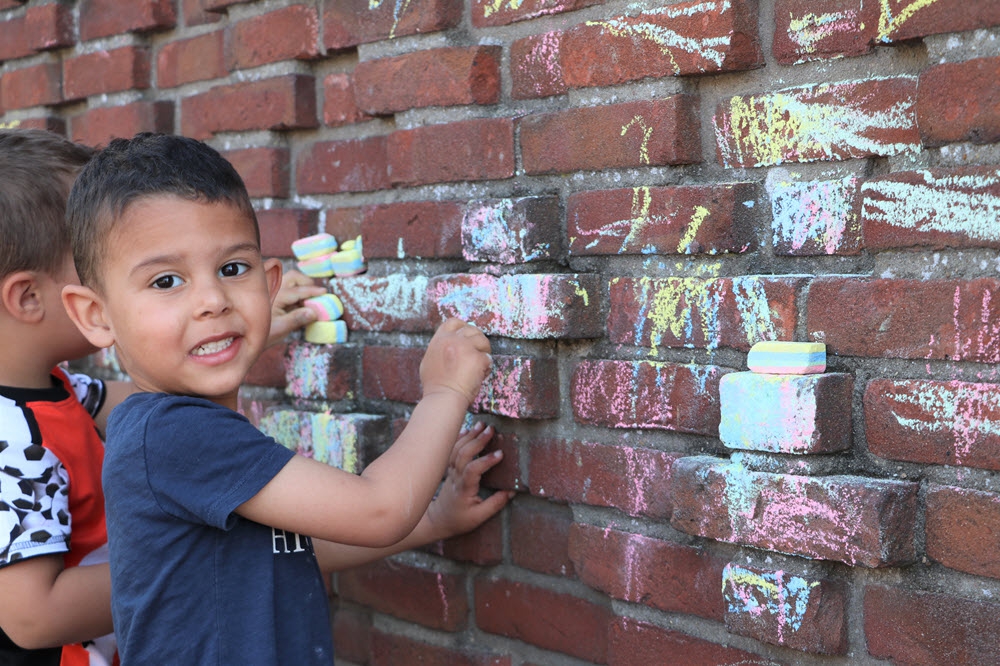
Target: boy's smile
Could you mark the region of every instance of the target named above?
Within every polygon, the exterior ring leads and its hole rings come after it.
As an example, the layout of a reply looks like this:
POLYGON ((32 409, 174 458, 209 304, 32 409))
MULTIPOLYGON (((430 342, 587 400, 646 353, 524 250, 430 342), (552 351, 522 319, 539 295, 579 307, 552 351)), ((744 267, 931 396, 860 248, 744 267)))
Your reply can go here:
POLYGON ((226 203, 199 203, 172 196, 154 196, 132 203, 121 216, 108 238, 106 259, 100 272, 102 312, 122 366, 141 390, 203 397, 235 409, 237 391, 251 365, 265 346, 270 326, 271 301, 280 281, 280 264, 274 260, 263 262, 253 224, 237 207, 226 203))

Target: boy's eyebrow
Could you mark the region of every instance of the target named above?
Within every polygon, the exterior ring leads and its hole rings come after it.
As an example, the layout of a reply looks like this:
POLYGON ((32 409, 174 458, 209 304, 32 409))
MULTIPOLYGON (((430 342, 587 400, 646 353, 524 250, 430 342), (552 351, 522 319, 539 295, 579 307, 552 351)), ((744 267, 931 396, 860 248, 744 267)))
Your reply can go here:
MULTIPOLYGON (((150 257, 140 262, 131 268, 128 274, 133 275, 149 267, 164 264, 176 263, 182 260, 182 256, 177 254, 163 254, 150 257)), ((258 245, 252 242, 245 242, 232 245, 224 250, 220 256, 226 256, 242 252, 251 252, 260 256, 260 249, 258 245)))

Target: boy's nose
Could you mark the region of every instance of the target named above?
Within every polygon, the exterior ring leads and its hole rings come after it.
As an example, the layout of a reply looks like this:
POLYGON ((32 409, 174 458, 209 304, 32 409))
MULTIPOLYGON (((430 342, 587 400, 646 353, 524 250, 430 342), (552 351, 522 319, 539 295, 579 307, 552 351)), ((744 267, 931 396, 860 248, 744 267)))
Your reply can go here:
POLYGON ((197 304, 197 313, 198 317, 215 316, 224 313, 230 308, 230 302, 226 290, 215 280, 203 285, 199 292, 199 296, 197 304))

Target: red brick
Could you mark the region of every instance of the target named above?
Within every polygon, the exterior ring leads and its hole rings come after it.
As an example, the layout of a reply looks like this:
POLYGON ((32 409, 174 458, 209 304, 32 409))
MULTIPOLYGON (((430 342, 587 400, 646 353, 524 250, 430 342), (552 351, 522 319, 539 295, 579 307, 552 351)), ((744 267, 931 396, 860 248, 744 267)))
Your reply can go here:
POLYGON ((797 181, 779 179, 769 182, 767 188, 771 205, 774 254, 795 256, 858 255, 862 250, 860 181, 855 175, 835 180, 797 181))
POLYGON ((176 26, 176 10, 174 0, 144 0, 137 2, 122 3, 118 0, 82 0, 79 4, 79 26, 81 40, 85 41, 127 32, 149 32, 165 30, 176 26))
POLYGON ((866 386, 864 397, 865 433, 870 453, 884 458, 940 465, 951 465, 1000 470, 1000 407, 996 400, 998 385, 955 381, 931 381, 875 379, 866 386))
POLYGON ((368 664, 371 656, 371 646, 372 621, 370 613, 341 605, 332 612, 333 637, 336 656, 338 660, 344 660, 357 663, 368 664))
POLYGON ((510 48, 510 76, 512 84, 511 96, 515 99, 529 99, 564 94, 568 89, 562 69, 560 55, 561 43, 565 33, 559 30, 546 33, 533 35, 514 41, 510 48))
POLYGON ((1000 653, 1000 605, 940 594, 905 590, 872 585, 866 589, 864 601, 865 636, 869 655, 889 660, 893 663, 919 665, 958 664, 965 666, 990 666, 996 663, 996 655, 1000 653))
POLYGON ((697 98, 682 94, 658 100, 631 102, 607 106, 580 108, 564 111, 529 115, 520 121, 520 133, 524 171, 530 174, 559 173, 571 171, 693 163, 701 160, 697 98))
POLYGON ((616 508, 630 515, 668 518, 672 511, 670 494, 671 466, 679 455, 646 448, 629 446, 625 444, 614 445, 555 439, 539 439, 530 443, 529 480, 532 494, 561 502, 578 503, 616 508))
POLYGON ((607 653, 608 631, 613 616, 607 608, 590 603, 578 597, 523 583, 500 579, 478 578, 475 582, 475 610, 476 622, 481 630, 517 639, 542 648, 559 652, 597 663, 605 663, 607 653))
POLYGON ((996 207, 993 203, 1000 194, 1000 170, 994 167, 966 167, 898 172, 869 180, 862 187, 863 200, 862 219, 865 247, 870 250, 918 246, 938 249, 962 247, 985 247, 1000 248, 1000 228, 982 221, 994 218, 996 207))
POLYGON ((500 95, 500 68, 501 46, 475 46, 427 49, 395 57, 364 61, 356 66, 353 73, 355 99, 362 110, 373 115, 386 115, 409 109, 434 106, 485 105, 497 103, 500 95))
POLYGON ((172 88, 190 82, 226 77, 228 73, 224 58, 224 32, 220 30, 165 44, 158 53, 156 62, 157 84, 159 89, 172 88))
POLYGON ((182 100, 182 133, 194 138, 207 139, 217 132, 230 131, 303 129, 317 127, 315 83, 312 76, 292 74, 266 79, 220 86, 182 100))
POLYGON ((980 279, 968 281, 847 278, 829 277, 814 280, 809 290, 806 322, 809 338, 825 340, 829 353, 848 356, 930 359, 946 359, 992 363, 1000 362, 1000 337, 983 333, 992 330, 1000 315, 1000 306, 992 296, 1000 286, 996 279, 980 279))
POLYGON ((737 458, 731 462, 707 456, 680 458, 672 467, 672 481, 674 509, 670 524, 685 533, 761 549, 873 568, 902 565, 915 560, 914 530, 917 517, 917 483, 848 476, 811 477, 751 471, 737 458))
POLYGON ((310 60, 319 57, 319 20, 316 8, 298 4, 259 15, 234 23, 228 28, 229 34, 227 62, 230 70, 247 69, 285 60, 310 60))
POLYGON ((26 29, 26 21, 24 16, 16 16, 0 21, 0 62, 25 57, 33 53, 33 48, 28 41, 28 33, 26 29))
POLYGON ((886 156, 920 150, 920 140, 915 114, 916 78, 896 77, 816 84, 754 95, 734 97, 719 103, 714 119, 718 158, 721 165, 727 168, 772 166, 780 164, 886 156))
POLYGON ((461 225, 465 209, 461 203, 450 201, 418 201, 366 206, 362 209, 361 229, 364 240, 363 246, 366 258, 427 259, 453 259, 462 257, 461 225))
POLYGON ((283 389, 286 385, 285 370, 285 354, 288 346, 284 343, 273 345, 265 350, 250 369, 244 381, 247 385, 264 386, 283 389))
POLYGON ((291 250, 291 244, 296 240, 317 233, 318 211, 303 209, 272 209, 256 211, 261 237, 261 249, 264 256, 269 257, 291 258, 293 254, 291 250))
POLYGON ((757 32, 757 0, 690 0, 649 11, 602 20, 593 20, 570 29, 561 41, 560 58, 563 75, 569 88, 616 85, 645 78, 737 71, 762 67, 764 63, 757 32))
POLYGON ((663 663, 665 655, 669 655, 669 663, 687 666, 779 666, 779 662, 737 649, 728 647, 628 618, 617 618, 610 630, 608 664, 612 666, 630 666, 663 663))
POLYGON ((381 346, 365 346, 362 356, 362 391, 365 397, 375 400, 388 400, 416 404, 422 396, 419 374, 419 368, 426 348, 408 348, 381 346))
MULTIPOLYGON (((362 208, 358 207, 331 208, 326 211, 325 228, 326 232, 341 240, 355 238, 362 235, 362 208)), ((371 257, 367 239, 364 244, 365 255, 371 257)))
POLYGON ((493 354, 491 370, 470 410, 474 413, 485 413, 519 419, 552 419, 558 417, 560 403, 558 362, 553 358, 536 358, 524 356, 493 354))
POLYGON ((946 63, 925 70, 921 73, 917 90, 916 113, 921 137, 925 145, 938 146, 953 142, 970 141, 974 143, 987 144, 1000 140, 1000 95, 996 83, 1000 75, 1000 58, 980 58, 961 63, 946 63))
POLYGON ((599 254, 714 254, 743 252, 754 243, 753 222, 748 204, 754 204, 758 195, 756 186, 748 182, 723 185, 659 187, 644 187, 576 192, 568 196, 566 215, 570 254, 580 255, 599 254))
POLYGON ((521 448, 520 439, 513 434, 500 431, 494 434, 491 442, 487 445, 485 454, 498 449, 504 453, 501 461, 484 475, 482 481, 483 486, 490 489, 522 491, 527 488, 527 483, 523 480, 521 472, 522 468, 520 452, 521 448))
POLYGON ((600 337, 603 332, 600 320, 599 286, 597 276, 592 274, 527 274, 495 276, 484 274, 455 274, 439 276, 433 280, 429 296, 439 321, 449 317, 458 317, 477 325, 485 334, 524 339, 573 338, 600 337))
POLYGON ((262 147, 228 151, 223 152, 223 156, 232 163, 240 175, 251 197, 271 197, 286 198, 289 194, 289 166, 290 157, 289 150, 285 148, 271 148, 262 147))
POLYGON ((61 48, 73 45, 75 41, 73 15, 70 7, 63 4, 47 4, 27 8, 24 18, 24 24, 25 38, 28 46, 35 51, 41 51, 61 48))
POLYGON ((352 78, 349 74, 339 73, 333 73, 326 76, 323 81, 323 123, 328 126, 338 126, 358 123, 372 118, 358 107, 354 91, 352 78))
POLYGON ((27 0, 0 0, 0 10, 5 10, 18 8, 24 5, 27 0))
POLYGON ((799 576, 787 571, 760 568, 730 563, 726 567, 722 577, 726 608, 725 619, 727 630, 731 633, 750 637, 765 642, 807 652, 825 654, 844 654, 847 650, 846 592, 842 583, 826 577, 799 576))
POLYGON ((516 22, 576 10, 602 3, 606 0, 473 0, 471 9, 472 23, 476 28, 506 25, 516 22))
POLYGON ((1000 579, 1000 564, 995 556, 1000 536, 1000 495, 993 493, 962 488, 931 485, 926 497, 926 545, 928 557, 948 568, 980 576, 1000 579))
POLYGON ((395 131, 388 137, 389 175, 393 185, 415 186, 443 182, 503 179, 513 177, 515 165, 513 120, 507 118, 486 118, 395 131))
POLYGON ((457 26, 461 20, 463 9, 463 0, 411 0, 402 5, 395 2, 382 2, 374 4, 366 0, 325 0, 323 7, 324 45, 330 49, 342 49, 365 43, 423 33, 436 32, 457 26))
MULTIPOLYGON (((287 402, 267 412, 260 417, 259 429, 290 450, 323 463, 358 475, 367 463, 378 455, 384 447, 388 431, 389 421, 383 416, 358 413, 331 413, 327 411, 311 411, 289 408, 287 402)), ((301 380, 292 376, 289 383, 301 380)), ((316 348, 330 348, 315 344, 316 348)))
POLYGON ((230 6, 251 2, 253 0, 203 0, 204 6, 206 11, 217 12, 227 11, 230 6))
POLYGON ((520 567, 545 574, 570 578, 575 578, 574 564, 569 555, 569 540, 570 530, 573 523, 573 516, 570 508, 549 503, 518 501, 512 505, 510 516, 510 546, 512 563, 520 567))
MULTIPOLYGON (((65 136, 67 135, 65 121, 63 118, 54 116, 44 116, 38 117, 26 118, 14 121, 10 121, 9 127, 15 127, 21 129, 36 129, 50 131, 65 136)), ((0 114, 4 111, 0 107, 0 114)))
POLYGON ((289 346, 286 365, 288 387, 286 392, 290 397, 319 400, 343 400, 355 396, 358 382, 358 371, 361 353, 356 346, 336 345, 328 347, 306 343, 294 343, 289 346))
POLYGON ((374 630, 371 635, 372 653, 371 666, 397 666, 403 664, 419 664, 423 666, 510 666, 512 662, 510 656, 492 656, 463 649, 429 645, 406 637, 374 630))
POLYGON ((338 141, 317 142, 299 154, 296 166, 296 179, 297 189, 300 194, 316 194, 346 192, 363 192, 390 188, 387 161, 387 139, 381 135, 368 138, 338 141))
POLYGON ((878 31, 879 4, 857 0, 777 0, 774 11, 775 27, 772 47, 774 56, 779 63, 789 65, 816 60, 865 55, 873 50, 878 31))
POLYGON ((1000 25, 1000 6, 992 2, 966 2, 962 0, 938 0, 934 2, 899 2, 882 5, 882 12, 879 18, 879 37, 882 42, 891 43, 937 34, 968 31, 1000 25))
POLYGON ((580 580, 616 599, 647 605, 659 610, 703 617, 714 620, 722 620, 724 611, 723 597, 720 585, 725 562, 701 549, 612 529, 574 523, 570 531, 569 552, 580 580))
POLYGON ((798 311, 797 294, 806 282, 803 278, 794 277, 745 276, 736 278, 698 278, 694 277, 646 278, 613 278, 610 284, 610 312, 608 318, 608 336, 611 342, 657 348, 664 347, 708 348, 727 347, 748 351, 755 342, 773 339, 789 340, 794 338, 798 311))
POLYGON ((64 99, 80 99, 90 96, 136 89, 147 89, 150 84, 150 55, 148 50, 130 46, 108 51, 103 50, 65 60, 63 65, 64 91, 64 99))
POLYGON ((455 561, 471 563, 480 566, 491 566, 499 564, 503 561, 504 535, 501 515, 496 515, 472 531, 428 545, 424 550, 455 561))
POLYGON ((469 609, 465 589, 464 576, 437 572, 412 566, 396 561, 383 560, 379 562, 342 572, 338 576, 338 593, 343 599, 364 605, 401 619, 444 631, 457 631, 466 624, 469 609))
POLYGON ((540 260, 558 260, 562 253, 562 215, 559 199, 553 196, 536 196, 515 198, 476 200, 468 203, 462 222, 462 236, 463 256, 467 261, 507 264, 519 264, 540 260))
POLYGON ((345 307, 344 318, 350 330, 408 332, 424 332, 434 329, 434 324, 430 317, 428 295, 429 279, 422 276, 395 273, 384 277, 375 277, 364 275, 336 280, 331 285, 331 291, 341 298, 345 307))
POLYGON ((184 25, 190 27, 222 21, 222 17, 218 12, 209 10, 207 6, 211 0, 182 0, 181 6, 184 19, 184 25))
POLYGON ((119 106, 91 108, 71 118, 71 136, 74 141, 97 147, 107 145, 114 138, 130 138, 136 134, 143 131, 170 133, 174 126, 174 107, 171 101, 137 101, 119 106))
POLYGON ((6 71, 0 79, 0 107, 7 111, 35 106, 56 105, 62 101, 62 91, 61 68, 58 63, 43 63, 36 65, 6 71))

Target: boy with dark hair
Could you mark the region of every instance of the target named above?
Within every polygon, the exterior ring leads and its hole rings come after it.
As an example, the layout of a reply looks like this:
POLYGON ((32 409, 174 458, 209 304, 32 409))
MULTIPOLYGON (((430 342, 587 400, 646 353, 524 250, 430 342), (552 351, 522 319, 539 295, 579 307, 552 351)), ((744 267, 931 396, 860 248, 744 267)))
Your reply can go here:
POLYGON ((65 286, 62 297, 72 320, 95 347, 112 347, 139 390, 116 408, 109 421, 104 476, 111 558, 113 613, 123 663, 331 664, 333 650, 322 570, 331 571, 470 529, 498 511, 510 496, 503 492, 481 501, 476 494, 479 477, 499 456, 471 460, 491 434, 480 427, 462 436, 459 428, 490 367, 489 342, 477 328, 452 318, 433 335, 420 367, 423 395, 397 441, 358 476, 294 454, 257 430, 236 412, 237 391, 245 375, 264 347, 273 299, 280 280, 281 264, 261 257, 257 224, 245 190, 231 165, 206 144, 176 136, 142 134, 129 141, 115 140, 85 167, 74 186, 69 205, 75 263, 83 285, 65 286), (430 503, 451 460, 473 470, 457 492, 443 488, 454 511, 435 510, 442 497, 430 503))

